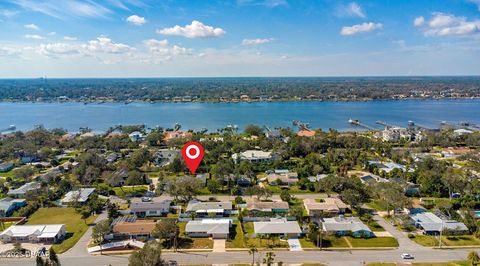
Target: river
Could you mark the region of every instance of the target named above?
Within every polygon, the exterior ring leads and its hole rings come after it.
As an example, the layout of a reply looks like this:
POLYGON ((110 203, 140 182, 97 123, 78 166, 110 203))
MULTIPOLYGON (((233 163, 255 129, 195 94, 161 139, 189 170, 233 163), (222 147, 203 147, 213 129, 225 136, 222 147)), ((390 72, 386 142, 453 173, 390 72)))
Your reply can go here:
POLYGON ((189 129, 198 130, 206 127, 211 132, 230 124, 238 125, 240 130, 248 124, 266 125, 272 128, 279 127, 291 127, 293 119, 309 123, 312 128, 321 128, 325 130, 332 128, 342 131, 361 130, 347 123, 349 118, 358 119, 363 123, 376 128, 382 128, 374 122, 381 120, 394 125, 405 126, 409 120, 425 126, 434 128, 438 126, 441 121, 456 122, 465 121, 480 124, 480 100, 475 99, 467 100, 414 100, 392 101, 336 102, 265 102, 243 103, 132 103, 128 104, 120 103, 91 103, 87 104, 76 102, 55 103, 5 102, 0 102, 0 130, 15 124, 18 130, 30 130, 36 125, 42 125, 48 128, 55 128, 60 127, 76 133, 80 127, 88 127, 97 132, 101 132, 114 125, 144 124, 148 127, 161 126, 165 128, 172 128, 175 123, 180 123, 183 129, 189 129))

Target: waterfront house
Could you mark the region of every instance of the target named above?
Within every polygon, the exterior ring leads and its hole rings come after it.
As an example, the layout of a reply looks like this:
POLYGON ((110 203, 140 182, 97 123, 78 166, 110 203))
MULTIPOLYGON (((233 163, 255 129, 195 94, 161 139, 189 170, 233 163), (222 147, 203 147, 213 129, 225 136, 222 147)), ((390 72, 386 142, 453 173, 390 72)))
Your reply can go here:
POLYGON ((457 129, 453 131, 454 136, 461 136, 471 134, 473 133, 473 131, 466 129, 460 128, 462 129, 457 129))
POLYGON ((37 182, 29 182, 16 189, 10 189, 7 194, 9 196, 16 198, 24 198, 27 193, 32 193, 37 191, 40 190, 41 186, 41 184, 37 182))
POLYGON ((5 243, 39 243, 52 244, 57 242, 63 239, 66 235, 66 228, 64 224, 46 224, 42 225, 13 225, 8 228, 1 233, 0 234, 0 240, 5 243))
POLYGON ((411 169, 406 170, 408 169, 404 165, 392 162, 388 162, 372 161, 368 161, 367 164, 368 166, 372 166, 377 167, 379 171, 383 171, 387 173, 388 173, 394 170, 395 169, 399 169, 403 172, 409 171, 407 172, 412 172, 415 170, 411 169))
POLYGON ((72 191, 67 192, 65 195, 61 200, 61 203, 65 205, 68 204, 72 204, 70 203, 77 204, 75 203, 83 204, 87 202, 89 198, 95 190, 95 188, 80 188, 80 189, 72 191))
POLYGON ((186 224, 185 231, 186 234, 191 237, 210 237, 214 239, 224 239, 228 238, 229 233, 231 225, 231 219, 203 219, 201 220, 194 220, 190 221, 186 224))
POLYGON ((276 159, 278 157, 271 152, 272 151, 252 150, 247 150, 245 151, 240 153, 236 153, 232 155, 232 159, 236 162, 243 160, 249 161, 252 162, 270 162, 276 159))
POLYGON ((256 236, 263 235, 275 235, 293 237, 298 237, 302 232, 302 231, 297 221, 288 221, 283 218, 271 218, 270 221, 266 221, 256 222, 253 223, 254 228, 254 232, 256 236))
POLYGON ((363 223, 358 217, 346 217, 342 215, 336 217, 330 218, 324 218, 322 224, 322 231, 339 236, 351 235, 355 237, 373 237, 374 233, 370 230, 368 226, 363 223))
POLYGON ((0 200, 0 217, 6 217, 11 216, 14 211, 24 206, 26 206, 26 200, 24 199, 23 199, 4 198, 0 200))
POLYGON ((137 131, 135 131, 129 134, 129 139, 130 137, 131 141, 136 142, 143 141, 145 139, 145 135, 141 132, 137 131))
POLYGON ((319 217, 333 215, 341 214, 345 213, 348 207, 343 201, 337 198, 326 198, 322 199, 303 199, 305 209, 309 217, 319 217))
POLYGON ((144 201, 137 198, 132 198, 130 205, 130 212, 135 215, 139 217, 160 216, 167 215, 170 211, 171 200, 161 200, 158 198, 154 198, 150 201, 144 201))
POLYGON ((410 215, 413 224, 418 228, 422 230, 424 235, 438 235, 442 231, 447 231, 453 234, 464 234, 468 232, 468 229, 464 223, 453 220, 448 219, 442 215, 440 217, 433 213, 424 211, 422 212, 418 212, 410 215))
POLYGON ((298 180, 298 174, 295 172, 290 172, 287 170, 275 170, 275 172, 267 175, 267 180, 270 185, 277 186, 290 186, 295 185, 298 180))
POLYGON ((190 201, 187 206, 186 211, 186 213, 190 214, 194 212, 197 217, 205 217, 210 215, 221 216, 229 215, 233 208, 233 206, 231 202, 208 202, 194 201, 190 201))
POLYGON ((246 209, 251 212, 267 213, 278 214, 282 213, 283 214, 288 212, 289 210, 289 206, 288 202, 280 201, 261 201, 254 197, 251 197, 246 199, 247 204, 246 209))
POLYGON ((14 168, 14 164, 10 163, 3 163, 1 164, 0 165, 0 172, 8 172, 14 168))

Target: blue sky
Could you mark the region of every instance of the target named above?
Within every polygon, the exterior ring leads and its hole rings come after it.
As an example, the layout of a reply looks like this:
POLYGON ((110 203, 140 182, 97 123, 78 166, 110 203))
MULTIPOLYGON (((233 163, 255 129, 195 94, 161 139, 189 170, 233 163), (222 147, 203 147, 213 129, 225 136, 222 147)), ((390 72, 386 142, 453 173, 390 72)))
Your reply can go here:
POLYGON ((145 77, 198 76, 348 76, 403 75, 480 75, 480 0, 388 0, 366 1, 316 0, 243 0, 221 1, 127 0, 0 0, 0 77, 145 77))

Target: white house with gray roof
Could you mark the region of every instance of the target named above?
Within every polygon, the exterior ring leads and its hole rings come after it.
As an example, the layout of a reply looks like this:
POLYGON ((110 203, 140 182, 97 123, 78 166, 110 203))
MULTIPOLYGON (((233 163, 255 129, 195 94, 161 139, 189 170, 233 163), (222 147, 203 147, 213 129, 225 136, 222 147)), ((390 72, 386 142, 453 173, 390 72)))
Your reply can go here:
POLYGON ((47 243, 52 244, 57 242, 62 239, 66 236, 66 228, 64 224, 47 224, 43 225, 14 225, 8 228, 1 233, 0 234, 0 240, 5 243, 27 242, 28 243, 47 243))
POLYGON ((217 216, 222 216, 230 214, 233 208, 232 202, 208 202, 194 201, 190 201, 187 206, 186 211, 186 213, 194 213, 199 217, 204 217, 209 215, 210 214, 214 214, 217 216))
POLYGON ((65 194, 64 198, 61 199, 61 203, 64 204, 74 203, 78 203, 82 204, 87 202, 90 196, 95 190, 95 188, 80 188, 79 190, 69 191, 69 192, 65 194))
POLYGON ((429 235, 438 235, 442 231, 446 230, 455 232, 460 233, 465 233, 469 231, 465 224, 454 220, 449 220, 445 218, 443 219, 431 212, 420 212, 411 215, 410 217, 417 228, 422 229, 424 234, 429 235))
POLYGON ((211 237, 215 239, 224 239, 228 238, 229 232, 231 225, 231 219, 203 219, 201 220, 196 220, 190 221, 186 224, 185 233, 191 237, 211 237))
POLYGON ((170 211, 171 200, 160 200, 154 197, 152 201, 142 201, 139 199, 132 199, 130 206, 130 212, 140 217, 157 216, 167 215, 170 211))
POLYGON ((266 221, 256 222, 253 223, 254 227, 254 231, 256 235, 280 235, 294 237, 299 236, 302 232, 299 225, 297 221, 288 221, 284 218, 271 218, 270 221, 266 221))
POLYGON ((351 235, 357 237, 373 237, 374 235, 367 225, 366 225, 357 217, 346 217, 342 215, 332 218, 324 218, 322 223, 322 227, 323 231, 340 236, 351 235))
POLYGON ((32 192, 38 191, 41 187, 41 184, 37 182, 29 182, 16 189, 10 189, 8 193, 7 194, 8 196, 18 198, 24 198, 27 193, 32 192))

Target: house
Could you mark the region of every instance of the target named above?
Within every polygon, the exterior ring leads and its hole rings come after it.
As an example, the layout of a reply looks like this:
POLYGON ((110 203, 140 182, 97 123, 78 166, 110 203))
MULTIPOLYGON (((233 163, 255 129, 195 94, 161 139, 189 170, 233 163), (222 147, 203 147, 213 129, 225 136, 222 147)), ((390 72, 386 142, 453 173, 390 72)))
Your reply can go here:
POLYGON ((44 225, 13 225, 8 228, 1 233, 0 234, 0 240, 5 243, 15 243, 19 242, 36 243, 43 243, 52 244, 57 242, 63 239, 66 235, 66 228, 64 224, 46 224, 44 225))
POLYGON ((156 166, 161 167, 166 166, 173 162, 173 160, 179 156, 180 155, 180 151, 176 149, 160 149, 154 153, 154 162, 156 166))
POLYGON ((472 131, 467 129, 463 129, 464 128, 460 129, 457 129, 453 131, 454 136, 459 136, 471 134, 474 132, 472 131))
POLYGON ((298 182, 298 174, 295 172, 290 172, 287 170, 275 170, 275 172, 267 175, 267 180, 270 185, 279 186, 285 185, 290 186, 295 185, 296 182, 298 182))
POLYGON ((445 230, 461 234, 467 233, 468 229, 465 224, 454 220, 449 220, 445 217, 440 217, 431 212, 420 212, 410 215, 411 220, 416 227, 422 230, 425 235, 438 235, 441 231, 445 231, 445 230))
POLYGON ((203 219, 201 220, 194 220, 190 221, 186 224, 185 231, 186 234, 191 237, 210 237, 214 239, 224 239, 228 238, 229 233, 231 225, 231 219, 203 219))
POLYGON ((14 164, 10 163, 4 163, 0 164, 0 172, 7 172, 13 169, 14 168, 14 164))
POLYGON ((246 150, 246 151, 239 153, 237 153, 232 155, 232 159, 236 162, 243 160, 244 160, 252 162, 270 162, 276 159, 278 157, 271 152, 272 151, 251 150, 246 150))
POLYGON ((302 130, 298 132, 297 131, 297 136, 304 137, 311 137, 315 136, 316 132, 312 130, 302 130))
POLYGON ((319 174, 315 176, 308 177, 309 181, 313 183, 316 182, 317 182, 327 177, 329 175, 327 174, 319 174))
POLYGON ((345 213, 345 212, 348 207, 343 201, 337 198, 326 198, 322 199, 303 199, 305 209, 308 215, 312 217, 319 217, 327 215, 332 215, 341 214, 345 213))
POLYGON ((456 148, 444 148, 441 153, 445 158, 453 158, 466 154, 470 153, 474 151, 473 149, 467 147, 463 147, 459 148, 455 147, 456 148))
POLYGON ((342 236, 351 235, 355 237, 373 237, 374 233, 370 230, 368 226, 363 223, 358 217, 346 217, 342 215, 332 218, 324 218, 322 224, 322 230, 328 233, 334 234, 338 236, 342 236))
POLYGON ((186 211, 186 213, 194 213, 198 216, 200 217, 204 217, 210 215, 222 216, 227 215, 232 211, 233 207, 231 202, 206 202, 194 201, 190 201, 187 206, 186 211))
POLYGON ((26 206, 26 201, 27 200, 23 199, 4 198, 0 200, 0 217, 6 217, 11 216, 14 211, 24 206, 26 206))
POLYGON ((283 137, 279 131, 268 131, 267 129, 266 136, 267 138, 272 139, 283 140, 283 137))
POLYGON ((143 141, 145 139, 145 135, 141 132, 137 131, 135 131, 129 134, 129 136, 130 140, 134 142, 143 141))
POLYGON ((251 197, 246 199, 247 205, 246 209, 249 211, 254 212, 259 212, 278 213, 287 213, 289 210, 289 206, 288 202, 280 201, 261 201, 254 197, 251 197))
POLYGON ((16 189, 10 189, 7 194, 9 196, 17 198, 21 198, 25 197, 26 194, 31 192, 35 192, 41 189, 41 184, 37 182, 29 182, 16 189))
POLYGON ((192 136, 194 134, 191 132, 185 132, 178 130, 174 131, 166 131, 164 134, 164 140, 167 142, 173 139, 182 138, 188 138, 192 136))
POLYGON ((153 220, 129 219, 121 221, 117 221, 112 227, 113 238, 128 238, 132 239, 143 238, 147 239, 151 237, 151 233, 155 228, 157 222, 153 220))
POLYGON ((365 175, 360 177, 360 181, 364 184, 370 185, 379 182, 389 182, 388 180, 377 175, 371 174, 367 175, 365 175))
POLYGON ((241 175, 231 174, 227 176, 224 176, 224 183, 233 182, 237 185, 241 187, 249 187, 251 184, 251 179, 245 175, 241 175))
POLYGON ((143 201, 137 198, 131 199, 130 208, 130 212, 140 217, 157 216, 162 216, 168 214, 170 211, 171 200, 160 200, 154 197, 152 201, 143 201))
POLYGON ((199 179, 200 184, 203 186, 205 186, 207 183, 207 179, 209 178, 210 174, 208 173, 205 173, 201 174, 196 174, 196 176, 195 176, 198 181, 199 179))
POLYGON ((114 172, 108 177, 106 178, 105 183, 113 187, 119 187, 124 185, 125 183, 125 181, 128 177, 128 170, 126 169, 121 169, 114 172))
POLYGON ((21 159, 20 159, 23 164, 26 164, 36 162, 38 161, 38 158, 35 156, 22 156, 21 159))
POLYGON ((388 173, 394 170, 395 169, 399 169, 403 172, 409 171, 407 172, 412 172, 415 170, 411 169, 406 170, 408 169, 404 165, 392 162, 387 162, 385 163, 377 161, 368 161, 367 164, 369 166, 374 166, 378 168, 380 170, 378 171, 383 171, 387 173, 388 173))
POLYGON ((254 227, 254 232, 256 236, 261 235, 278 235, 291 237, 295 237, 299 236, 302 232, 299 225, 297 221, 288 221, 283 218, 271 218, 270 221, 255 222, 253 223, 254 227))
POLYGON ((108 163, 112 163, 116 161, 118 159, 119 155, 116 153, 113 153, 109 154, 106 158, 106 159, 108 163))
POLYGON ((83 204, 87 202, 90 196, 95 190, 95 188, 80 188, 79 190, 71 191, 65 194, 65 196, 61 199, 61 203, 65 205, 67 204, 74 203, 78 203, 83 204))

